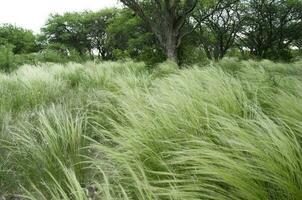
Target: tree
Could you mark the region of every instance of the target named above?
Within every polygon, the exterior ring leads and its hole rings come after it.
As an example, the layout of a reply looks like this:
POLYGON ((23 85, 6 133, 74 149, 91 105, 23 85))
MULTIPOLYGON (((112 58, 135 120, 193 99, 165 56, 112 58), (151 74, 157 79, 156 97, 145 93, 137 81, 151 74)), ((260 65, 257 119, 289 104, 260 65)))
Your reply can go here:
POLYGON ((63 15, 51 15, 46 24, 42 29, 42 34, 41 38, 45 46, 61 47, 59 48, 65 47, 67 52, 72 50, 76 50, 81 55, 89 54, 93 56, 96 52, 100 58, 104 59, 108 59, 112 58, 110 53, 106 47, 107 35, 106 30, 110 20, 113 18, 116 12, 114 9, 108 9, 97 12, 89 12, 91 11, 82 12, 66 13, 63 15))
POLYGON ((76 52, 82 56, 88 52, 89 52, 89 44, 86 38, 86 35, 82 33, 85 31, 83 24, 83 17, 78 13, 66 13, 62 15, 57 14, 51 15, 44 26, 41 30, 41 35, 38 36, 38 43, 41 49, 40 56, 41 54, 42 59, 48 62, 65 62, 69 57, 71 53, 76 52))
POLYGON ((55 15, 51 15, 46 24, 42 29, 43 36, 47 45, 52 44, 50 45, 57 44, 54 46, 64 46, 68 49, 74 49, 78 51, 82 55, 89 50, 90 43, 87 39, 87 34, 84 25, 83 20, 84 22, 84 16, 80 13, 65 13, 64 15, 60 15, 56 14, 55 15))
POLYGON ((129 9, 125 8, 126 9, 119 10, 114 18, 110 22, 106 30, 108 36, 106 44, 113 53, 114 59, 121 59, 127 57, 140 61, 144 61, 148 64, 152 64, 157 63, 163 61, 165 57, 158 43, 154 34, 149 31, 142 19, 138 17, 129 9))
POLYGON ((13 50, 14 46, 9 44, 5 45, 0 46, 0 71, 9 72, 16 68, 14 61, 14 55, 13 50))
POLYGON ((176 62, 178 61, 177 49, 180 45, 183 38, 187 33, 182 30, 185 24, 188 20, 190 14, 196 6, 198 0, 121 0, 122 3, 131 9, 146 23, 149 28, 155 35, 161 46, 164 50, 167 58, 176 62))
POLYGON ((115 17, 119 11, 115 9, 106 9, 96 12, 86 12, 85 15, 83 22, 85 28, 87 40, 88 40, 90 52, 95 52, 96 49, 97 51, 98 57, 102 59, 102 60, 106 60, 113 59, 113 55, 111 47, 108 44, 109 37, 107 31, 108 27, 111 22, 115 17))
POLYGON ((199 33, 200 37, 200 41, 205 51, 208 58, 217 60, 222 59, 227 52, 233 45, 243 24, 243 17, 241 17, 243 8, 239 0, 225 0, 216 2, 211 6, 207 6, 199 4, 194 15, 194 19, 196 20, 199 25, 197 29, 199 33))
POLYGON ((297 38, 301 37, 302 3, 300 0, 247 0, 243 2, 247 5, 245 14, 247 19, 242 33, 242 42, 245 47, 249 48, 252 54, 260 58, 288 58, 288 51, 292 44, 297 38))
POLYGON ((35 36, 32 31, 31 31, 18 27, 9 24, 5 24, 1 26, 0 27, 0 46, 8 46, 6 45, 12 46, 12 51, 14 54, 18 54, 31 53, 37 51, 37 47, 36 40, 35 36))

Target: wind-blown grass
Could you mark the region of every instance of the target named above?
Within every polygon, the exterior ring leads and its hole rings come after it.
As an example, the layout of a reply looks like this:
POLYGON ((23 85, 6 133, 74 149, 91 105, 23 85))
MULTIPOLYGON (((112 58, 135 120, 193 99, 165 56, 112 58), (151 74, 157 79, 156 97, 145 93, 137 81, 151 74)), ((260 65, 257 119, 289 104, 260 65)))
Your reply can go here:
POLYGON ((302 193, 302 80, 300 76, 302 69, 301 63, 281 64, 264 61, 239 61, 226 59, 217 64, 211 64, 202 68, 195 67, 179 70, 171 63, 165 63, 150 71, 141 63, 104 63, 70 64, 66 66, 48 65, 37 67, 26 66, 12 74, 0 76, 1 127, 0 140, 0 196, 9 198, 15 196, 25 199, 153 199, 280 199, 302 199, 302 193))

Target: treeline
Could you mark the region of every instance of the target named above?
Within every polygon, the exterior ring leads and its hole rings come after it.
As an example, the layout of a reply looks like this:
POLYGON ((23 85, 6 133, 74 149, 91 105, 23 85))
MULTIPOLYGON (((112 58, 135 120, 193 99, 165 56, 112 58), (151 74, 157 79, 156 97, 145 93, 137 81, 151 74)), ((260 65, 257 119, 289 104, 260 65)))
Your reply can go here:
POLYGON ((107 9, 96 12, 89 11, 73 13, 57 14, 51 15, 43 28, 40 35, 35 35, 30 31, 10 25, 4 25, 0 27, 0 68, 12 69, 12 61, 29 62, 64 62, 73 61, 80 62, 88 59, 115 60, 129 58, 145 62, 149 64, 160 62, 168 58, 182 64, 190 64, 203 61, 207 59, 216 60, 222 59, 226 55, 247 58, 265 59, 289 61, 299 53, 301 53, 302 45, 302 2, 298 0, 187 0, 180 1, 163 0, 120 0, 126 6, 121 9, 107 9))

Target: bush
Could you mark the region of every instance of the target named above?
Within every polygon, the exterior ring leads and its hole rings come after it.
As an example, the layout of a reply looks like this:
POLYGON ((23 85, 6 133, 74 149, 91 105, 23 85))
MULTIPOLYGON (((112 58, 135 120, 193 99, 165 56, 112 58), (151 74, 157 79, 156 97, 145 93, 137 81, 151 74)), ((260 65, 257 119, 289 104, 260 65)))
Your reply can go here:
POLYGON ((9 72, 14 70, 17 67, 15 62, 14 61, 15 57, 12 50, 13 48, 13 46, 9 45, 5 46, 0 46, 0 70, 5 72, 9 72))
POLYGON ((205 53, 202 49, 187 45, 187 46, 182 47, 179 52, 179 59, 181 64, 184 65, 191 65, 196 64, 205 66, 206 65, 210 63, 210 61, 207 57, 205 53))
POLYGON ((58 52, 58 51, 50 49, 46 49, 42 51, 38 56, 38 60, 42 62, 46 62, 61 63, 65 63, 67 62, 67 58, 63 54, 58 52))

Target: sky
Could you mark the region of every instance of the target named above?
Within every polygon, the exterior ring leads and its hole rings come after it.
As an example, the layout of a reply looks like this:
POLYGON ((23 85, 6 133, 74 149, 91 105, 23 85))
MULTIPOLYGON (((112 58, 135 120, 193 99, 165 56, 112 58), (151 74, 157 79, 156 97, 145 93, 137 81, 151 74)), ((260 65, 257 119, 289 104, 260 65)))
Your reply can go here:
POLYGON ((39 33, 40 29, 45 23, 51 13, 57 13, 61 14, 65 12, 79 11, 90 10, 99 10, 103 8, 113 7, 118 5, 117 0, 1 0, 0 13, 0 24, 5 23, 10 23, 24 28, 33 30, 35 33, 39 33))

